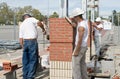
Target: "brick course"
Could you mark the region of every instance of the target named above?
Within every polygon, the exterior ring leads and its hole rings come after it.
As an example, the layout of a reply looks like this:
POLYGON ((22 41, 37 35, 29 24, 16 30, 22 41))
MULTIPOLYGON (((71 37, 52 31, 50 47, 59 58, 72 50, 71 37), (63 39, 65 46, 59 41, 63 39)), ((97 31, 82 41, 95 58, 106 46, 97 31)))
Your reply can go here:
POLYGON ((73 29, 71 25, 63 18, 51 18, 50 21, 50 45, 51 43, 50 48, 50 60, 55 61, 71 61, 72 51, 73 47, 72 42, 73 44, 73 29))

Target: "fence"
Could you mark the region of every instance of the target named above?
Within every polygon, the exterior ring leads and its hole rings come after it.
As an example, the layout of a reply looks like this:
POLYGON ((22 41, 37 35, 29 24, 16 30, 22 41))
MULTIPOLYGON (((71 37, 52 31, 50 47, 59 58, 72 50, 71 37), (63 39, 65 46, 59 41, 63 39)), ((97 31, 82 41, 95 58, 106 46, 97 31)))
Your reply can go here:
MULTIPOLYGON (((1 26, 0 27, 0 40, 15 40, 19 41, 19 26, 17 25, 13 26, 15 25, 3 25, 1 26)), ((46 39, 46 35, 43 35, 42 31, 40 31, 42 30, 38 28, 38 43, 41 44, 44 49, 47 43, 48 45, 49 41, 47 40, 46 39)))
POLYGON ((10 25, 3 25, 1 26, 0 27, 0 36, 1 38, 0 39, 3 40, 18 40, 18 26, 10 25))

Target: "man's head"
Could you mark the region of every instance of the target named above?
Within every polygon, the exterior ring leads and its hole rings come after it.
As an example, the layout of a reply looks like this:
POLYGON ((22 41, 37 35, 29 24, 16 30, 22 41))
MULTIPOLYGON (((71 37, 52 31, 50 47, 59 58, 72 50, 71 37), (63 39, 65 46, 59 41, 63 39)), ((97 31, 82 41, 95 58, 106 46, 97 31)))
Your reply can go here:
POLYGON ((24 20, 33 16, 29 15, 31 14, 26 13, 22 16, 23 21, 24 20))
POLYGON ((85 13, 82 9, 78 8, 77 8, 73 10, 72 15, 72 16, 77 23, 80 19, 83 19, 82 15, 85 13))
POLYGON ((98 26, 102 21, 103 20, 99 17, 97 17, 95 21, 98 26))

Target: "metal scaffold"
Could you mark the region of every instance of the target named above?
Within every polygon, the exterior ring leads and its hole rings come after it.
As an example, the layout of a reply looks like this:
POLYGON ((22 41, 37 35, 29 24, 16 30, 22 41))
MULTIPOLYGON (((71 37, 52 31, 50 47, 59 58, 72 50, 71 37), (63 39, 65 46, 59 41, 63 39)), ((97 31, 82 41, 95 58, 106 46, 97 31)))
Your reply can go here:
POLYGON ((99 16, 99 0, 82 0, 82 9, 86 12, 85 17, 87 19, 89 19, 90 17, 91 21, 95 21, 95 18, 99 16))

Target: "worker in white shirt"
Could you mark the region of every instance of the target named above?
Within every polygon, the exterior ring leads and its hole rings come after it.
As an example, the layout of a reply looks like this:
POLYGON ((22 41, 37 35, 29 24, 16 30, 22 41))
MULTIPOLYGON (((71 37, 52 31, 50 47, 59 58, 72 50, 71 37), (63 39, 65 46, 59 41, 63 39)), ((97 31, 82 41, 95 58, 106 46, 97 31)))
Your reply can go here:
POLYGON ((86 54, 87 48, 88 32, 88 21, 87 21, 81 16, 85 13, 84 12, 82 9, 78 8, 74 9, 76 10, 73 10, 72 16, 76 22, 77 24, 76 31, 75 46, 74 50, 72 56, 73 54, 72 59, 72 67, 73 75, 73 79, 88 79, 87 70, 86 64, 85 61, 86 54))
POLYGON ((100 55, 101 43, 101 34, 102 36, 101 31, 103 30, 103 26, 102 21, 100 17, 96 18, 95 23, 93 23, 94 31, 94 36, 93 34, 94 38, 95 50, 97 57, 101 56, 100 55))
POLYGON ((38 35, 37 30, 37 26, 40 26, 44 34, 45 33, 47 32, 45 30, 42 23, 38 20, 33 17, 29 14, 24 14, 23 16, 23 20, 24 20, 20 26, 19 33, 20 44, 23 48, 23 55, 22 59, 23 69, 23 79, 34 79, 36 70, 38 63, 38 45, 37 41, 38 35))

